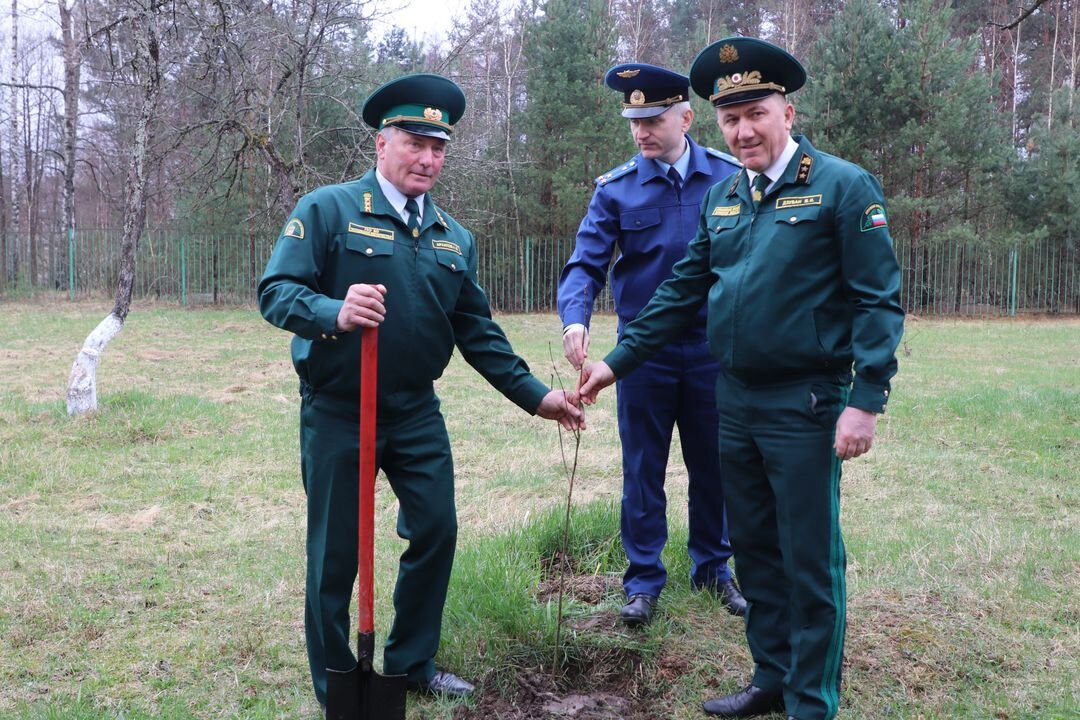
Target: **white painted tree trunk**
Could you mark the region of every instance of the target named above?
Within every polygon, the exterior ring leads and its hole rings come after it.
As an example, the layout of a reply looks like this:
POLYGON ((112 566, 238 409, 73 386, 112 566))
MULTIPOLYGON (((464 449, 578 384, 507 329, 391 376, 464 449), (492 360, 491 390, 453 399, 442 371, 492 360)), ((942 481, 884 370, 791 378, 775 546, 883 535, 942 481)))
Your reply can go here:
POLYGON ((98 325, 86 339, 73 364, 69 378, 67 393, 67 409, 69 416, 78 416, 97 410, 96 382, 96 371, 100 357, 108 343, 119 333, 123 326, 123 321, 114 313, 110 313, 98 325))
POLYGON ((129 312, 133 289, 138 244, 145 221, 148 150, 150 138, 150 128, 161 90, 160 51, 155 14, 158 7, 142 7, 133 21, 135 44, 134 68, 143 80, 143 101, 135 129, 134 144, 125 189, 126 198, 118 284, 114 308, 87 338, 74 363, 69 377, 67 407, 69 416, 76 416, 97 410, 96 385, 96 368, 106 345, 120 331, 129 312))

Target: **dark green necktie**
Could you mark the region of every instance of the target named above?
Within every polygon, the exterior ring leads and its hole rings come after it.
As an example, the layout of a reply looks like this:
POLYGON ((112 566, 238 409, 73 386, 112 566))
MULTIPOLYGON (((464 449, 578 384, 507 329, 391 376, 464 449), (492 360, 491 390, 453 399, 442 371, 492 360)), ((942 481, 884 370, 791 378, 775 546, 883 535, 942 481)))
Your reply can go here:
POLYGON ((755 208, 757 208, 760 204, 770 180, 764 173, 759 173, 754 181, 752 196, 755 208))
POLYGON ((420 233, 420 223, 419 208, 415 198, 409 197, 405 204, 405 210, 408 214, 407 224, 412 233, 413 237, 419 237, 420 233))

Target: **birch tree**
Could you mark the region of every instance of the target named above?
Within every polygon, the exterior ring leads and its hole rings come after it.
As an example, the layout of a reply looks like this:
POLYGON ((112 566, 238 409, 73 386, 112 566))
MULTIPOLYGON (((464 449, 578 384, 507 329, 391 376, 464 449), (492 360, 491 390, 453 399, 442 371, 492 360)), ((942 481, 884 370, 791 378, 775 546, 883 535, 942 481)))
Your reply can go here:
POLYGON ((10 187, 10 202, 11 208, 10 233, 11 241, 10 246, 12 259, 10 273, 16 284, 20 270, 19 266, 20 248, 20 187, 20 141, 19 124, 20 102, 18 64, 19 15, 18 0, 12 0, 11 7, 10 101, 9 109, 10 115, 8 153, 9 151, 9 166, 8 179, 10 187))
POLYGON ((145 222, 148 148, 151 129, 161 91, 162 81, 160 59, 161 46, 157 26, 158 6, 138 4, 129 20, 134 41, 134 55, 129 66, 132 76, 140 82, 141 102, 124 192, 125 203, 119 277, 113 309, 87 337, 72 366, 67 389, 67 411, 73 417, 97 410, 96 371, 99 360, 107 345, 121 330, 129 312, 135 274, 136 253, 145 222))
MULTIPOLYGON (((63 52, 64 82, 63 141, 63 218, 64 236, 67 242, 67 250, 63 255, 68 258, 69 266, 75 259, 69 254, 74 246, 75 230, 75 203, 76 135, 79 107, 79 86, 81 63, 81 53, 78 40, 72 24, 72 16, 77 4, 77 0, 58 0, 63 52)), ((74 292, 74 286, 69 276, 70 291, 74 292)))

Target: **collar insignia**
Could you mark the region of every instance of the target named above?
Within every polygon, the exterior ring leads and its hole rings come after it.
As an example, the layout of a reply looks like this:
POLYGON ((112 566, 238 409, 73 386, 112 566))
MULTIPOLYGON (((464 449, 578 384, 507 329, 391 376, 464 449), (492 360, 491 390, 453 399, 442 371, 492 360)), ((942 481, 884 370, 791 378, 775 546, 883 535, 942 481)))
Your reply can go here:
POLYGON ((798 171, 795 182, 797 184, 807 184, 812 169, 813 161, 812 157, 808 153, 803 153, 799 163, 798 171))

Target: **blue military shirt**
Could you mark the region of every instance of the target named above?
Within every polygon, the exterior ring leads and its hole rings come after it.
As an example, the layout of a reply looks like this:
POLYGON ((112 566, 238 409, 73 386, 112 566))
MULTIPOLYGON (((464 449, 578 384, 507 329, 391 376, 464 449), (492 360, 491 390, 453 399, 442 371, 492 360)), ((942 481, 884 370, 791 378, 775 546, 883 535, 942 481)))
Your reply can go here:
MULTIPOLYGON (((612 291, 621 327, 637 316, 661 283, 672 275, 672 266, 685 256, 687 246, 696 234, 703 199, 710 188, 739 169, 738 161, 730 155, 698 145, 688 135, 689 165, 681 190, 675 191, 661 164, 639 154, 626 163, 597 178, 595 192, 577 232, 575 248, 561 275, 558 292, 558 308, 564 327, 578 322, 588 327, 595 300, 605 285, 611 259, 618 250, 618 257, 611 270, 612 291)), ((696 325, 689 331, 704 337, 706 310, 703 303, 696 325)))

